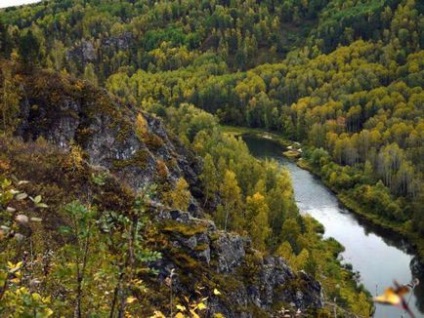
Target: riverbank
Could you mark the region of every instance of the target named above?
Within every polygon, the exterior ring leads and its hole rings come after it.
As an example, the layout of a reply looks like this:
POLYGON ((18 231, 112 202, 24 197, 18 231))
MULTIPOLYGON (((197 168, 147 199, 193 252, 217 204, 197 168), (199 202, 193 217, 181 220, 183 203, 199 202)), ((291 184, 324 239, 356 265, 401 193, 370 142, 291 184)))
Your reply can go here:
POLYGON ((342 204, 351 212, 376 226, 381 227, 382 230, 389 231, 399 236, 407 241, 414 253, 417 255, 422 263, 424 260, 424 238, 420 237, 420 235, 412 230, 411 226, 411 222, 406 222, 402 224, 392 222, 380 216, 367 212, 365 208, 359 204, 355 198, 352 198, 348 191, 340 191, 323 178, 320 171, 316 169, 305 159, 301 159, 296 161, 297 166, 310 172, 321 180, 337 197, 342 204))
MULTIPOLYGON (((354 214, 357 215, 376 226, 380 227, 384 230, 393 232, 393 233, 402 237, 410 244, 411 248, 423 264, 424 262, 424 237, 422 237, 411 228, 411 222, 406 222, 401 224, 390 221, 380 216, 367 212, 365 208, 359 204, 356 199, 351 196, 348 192, 339 190, 322 177, 322 172, 315 168, 306 160, 301 158, 297 160, 296 156, 286 155, 292 153, 288 152, 282 152, 281 154, 286 156, 289 160, 294 160, 300 168, 307 170, 319 178, 338 198, 341 203, 354 214)), ((286 148, 294 144, 295 142, 286 139, 281 135, 277 133, 271 132, 261 129, 239 127, 227 126, 222 126, 225 133, 236 136, 241 136, 245 134, 250 134, 262 138, 268 139, 278 143, 283 147, 286 148)))
MULTIPOLYGON (((328 182, 322 176, 320 171, 316 169, 306 160, 302 158, 298 158, 297 153, 293 155, 292 151, 282 151, 282 155, 296 162, 297 166, 310 172, 319 178, 337 197, 342 204, 350 211, 376 226, 377 226, 386 231, 390 231, 406 240, 410 244, 411 248, 423 264, 424 262, 424 237, 422 237, 411 228, 411 222, 406 222, 402 224, 392 222, 380 216, 369 213, 346 191, 342 192, 328 182)), ((285 148, 292 146, 295 142, 286 139, 278 133, 270 132, 265 130, 249 128, 228 126, 223 126, 224 132, 236 136, 241 136, 245 134, 250 134, 262 138, 268 139, 278 143, 285 148)))
MULTIPOLYGON (((290 172, 296 203, 303 215, 309 215, 320 222, 325 230, 321 238, 334 238, 346 248, 339 256, 343 264, 348 266, 361 276, 356 277, 363 286, 374 295, 379 295, 388 287, 392 285, 394 280, 406 284, 416 277, 424 282, 424 276, 420 266, 415 266, 416 258, 406 241, 392 231, 386 231, 380 226, 375 225, 356 213, 349 213, 347 208, 342 205, 335 192, 328 187, 317 177, 307 169, 300 168, 295 161, 283 156, 280 144, 269 139, 265 139, 250 134, 242 136, 253 155, 260 159, 272 158, 290 172)), ((421 317, 424 313, 424 283, 408 295, 409 303, 417 317, 421 317)), ((398 317, 400 313, 398 308, 376 304, 375 318, 398 317)), ((332 278, 335 273, 336 267, 326 260, 323 254, 318 254, 318 259, 330 270, 332 278)), ((334 285, 328 284, 325 274, 319 280, 327 285, 324 290, 334 291, 334 285)), ((342 175, 345 170, 338 173, 333 173, 334 177, 344 179, 342 175)), ((343 189, 348 189, 353 183, 349 182, 343 189)), ((321 161, 315 160, 316 163, 325 163, 321 161)), ((325 254, 327 247, 323 247, 325 254)), ((337 297, 337 304, 341 298, 337 297)), ((306 148, 306 157, 309 154, 306 148)), ((380 209, 376 209, 376 215, 380 209)), ((316 159, 316 155, 311 158, 316 159)), ((314 268, 319 268, 318 264, 314 268)))
MULTIPOLYGON (((285 237, 291 237, 274 252, 284 258, 289 265, 296 271, 304 270, 318 279, 322 285, 326 301, 333 301, 337 298, 337 304, 349 312, 355 313, 351 317, 368 317, 373 310, 372 296, 359 280, 359 275, 348 262, 343 261, 342 253, 346 250, 344 246, 333 238, 329 236, 324 237, 324 226, 307 214, 302 213, 302 221, 293 222, 290 218, 286 221, 285 237)), ((256 136, 260 141, 258 148, 266 152, 266 149, 279 149, 277 155, 282 158, 281 151, 292 143, 282 137, 272 133, 241 128, 225 127, 225 134, 237 137, 256 136)), ((325 305, 321 313, 327 316, 333 311, 334 306, 325 305)))

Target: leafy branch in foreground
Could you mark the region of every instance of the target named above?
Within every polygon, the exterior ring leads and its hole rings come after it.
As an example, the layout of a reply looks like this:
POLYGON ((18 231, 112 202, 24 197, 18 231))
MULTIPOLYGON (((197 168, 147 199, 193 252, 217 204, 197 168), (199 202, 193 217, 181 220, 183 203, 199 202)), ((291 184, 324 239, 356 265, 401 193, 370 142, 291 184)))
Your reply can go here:
POLYGON ((136 195, 132 208, 128 211, 123 212, 109 211, 97 211, 96 207, 83 205, 78 200, 68 204, 65 208, 71 219, 70 226, 62 228, 62 232, 69 236, 70 241, 57 259, 56 266, 56 274, 61 284, 75 289, 74 312, 74 317, 82 317, 84 313, 95 312, 109 318, 131 316, 132 311, 130 306, 147 290, 139 276, 150 270, 146 267, 146 263, 159 259, 161 254, 146 249, 144 245, 143 230, 146 220, 146 204, 149 199, 149 192, 143 190, 136 195), (64 263, 61 258, 68 259, 68 268, 71 264, 75 282, 66 281, 65 269, 60 264, 64 263))
POLYGON ((381 304, 390 305, 402 308, 410 317, 415 318, 415 316, 409 307, 409 301, 406 301, 404 297, 409 291, 414 289, 419 284, 419 280, 416 278, 406 285, 400 285, 398 282, 394 281, 394 287, 390 287, 386 289, 383 294, 378 296, 374 298, 374 301, 381 304))
POLYGON ((51 296, 43 297, 40 288, 42 278, 35 269, 37 264, 33 254, 33 250, 30 247, 30 252, 26 251, 27 245, 32 246, 32 239, 28 237, 27 233, 32 231, 31 226, 42 221, 40 217, 29 217, 28 214, 32 209, 45 208, 49 207, 42 202, 42 198, 39 194, 34 198, 29 196, 26 192, 19 190, 19 187, 28 183, 28 181, 13 181, 4 177, 0 183, 0 316, 16 317, 38 317, 43 318, 51 316, 54 312, 51 308, 51 296))

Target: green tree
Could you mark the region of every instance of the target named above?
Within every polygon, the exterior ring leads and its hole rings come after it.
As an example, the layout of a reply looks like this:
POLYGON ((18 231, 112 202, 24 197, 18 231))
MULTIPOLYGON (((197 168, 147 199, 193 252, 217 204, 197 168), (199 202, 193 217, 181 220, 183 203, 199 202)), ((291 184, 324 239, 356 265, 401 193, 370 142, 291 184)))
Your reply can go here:
POLYGON ((69 227, 63 228, 63 231, 70 234, 76 238, 76 243, 73 262, 74 262, 76 269, 75 278, 76 282, 74 310, 74 317, 80 318, 87 309, 82 307, 84 288, 87 271, 87 265, 89 262, 89 257, 92 257, 90 250, 93 243, 95 218, 96 211, 91 207, 82 205, 80 202, 74 201, 66 206, 65 210, 68 214, 72 225, 69 227))
POLYGON ((285 241, 289 242, 289 243, 292 248, 292 249, 296 254, 300 252, 299 248, 298 239, 301 233, 301 228, 296 219, 294 218, 287 218, 284 222, 283 224, 281 233, 283 242, 285 241))
POLYGON ((18 52, 21 58, 24 65, 28 67, 31 67, 39 64, 38 58, 39 54, 40 44, 36 37, 34 35, 30 29, 24 35, 20 37, 19 41, 18 52))
POLYGON ((13 73, 12 65, 3 64, 0 73, 0 79, 2 88, 0 97, 1 119, 2 123, 1 127, 4 134, 12 134, 16 128, 17 120, 19 112, 19 99, 18 80, 18 76, 13 73))
POLYGON ((98 79, 95 70, 94 65, 91 63, 87 63, 84 69, 84 76, 83 74, 84 79, 90 82, 94 85, 98 85, 98 79))

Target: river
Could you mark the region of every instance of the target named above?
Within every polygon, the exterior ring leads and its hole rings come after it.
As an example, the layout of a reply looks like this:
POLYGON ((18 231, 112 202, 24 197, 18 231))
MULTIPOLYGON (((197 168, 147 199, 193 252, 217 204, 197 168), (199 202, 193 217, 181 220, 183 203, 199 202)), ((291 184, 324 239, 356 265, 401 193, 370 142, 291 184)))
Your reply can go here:
MULTIPOLYGON (((352 264, 354 271, 360 272, 361 282, 374 296, 383 292, 385 288, 393 285, 393 279, 402 284, 410 283, 412 276, 410 265, 414 256, 408 248, 408 244, 399 238, 362 220, 342 206, 334 194, 309 172, 299 168, 296 164, 286 159, 282 154, 282 147, 272 140, 246 135, 242 137, 253 155, 259 158, 273 158, 290 171, 293 183, 295 199, 301 213, 308 213, 324 225, 325 229, 324 237, 332 237, 344 245, 346 251, 342 253, 343 262, 352 264)), ((405 298, 409 303, 411 309, 417 317, 424 317, 424 277, 418 277, 421 282, 412 293, 407 294, 405 298)), ((409 317, 402 309, 383 305, 377 305, 374 317, 379 318, 386 318, 409 317)))

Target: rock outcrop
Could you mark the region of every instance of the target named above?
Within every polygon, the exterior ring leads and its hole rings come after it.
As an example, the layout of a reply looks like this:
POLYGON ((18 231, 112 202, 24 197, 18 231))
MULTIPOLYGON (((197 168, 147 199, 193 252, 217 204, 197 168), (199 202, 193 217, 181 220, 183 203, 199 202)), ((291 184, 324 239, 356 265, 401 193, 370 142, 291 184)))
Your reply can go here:
MULTIPOLYGON (((209 282, 218 282, 218 288, 224 296, 210 296, 211 313, 222 313, 226 317, 251 317, 271 315, 278 305, 304 312, 309 309, 322 307, 321 288, 320 284, 305 272, 294 273, 281 257, 275 257, 271 256, 263 257, 252 248, 250 239, 243 237, 239 235, 218 230, 213 222, 203 219, 195 218, 186 212, 175 210, 167 210, 163 206, 157 217, 158 221, 164 225, 161 230, 169 236, 171 246, 184 249, 200 272, 213 272, 209 282), (251 309, 256 306, 256 310, 251 309)), ((176 263, 170 258, 160 263, 160 268, 174 269, 177 273, 183 270, 180 263, 176 263)), ((186 287, 176 283, 175 288, 177 292, 186 293, 186 287)), ((199 279, 194 275, 192 282, 194 286, 199 279)), ((167 277, 165 272, 162 277, 167 277)))
POLYGON ((184 177, 191 185, 197 185, 198 163, 191 153, 182 147, 177 140, 171 138, 159 119, 144 113, 142 114, 147 124, 145 138, 138 136, 134 128, 137 116, 137 112, 129 106, 122 105, 105 91, 93 88, 89 83, 75 80, 65 79, 54 74, 42 73, 37 75, 36 80, 31 78, 24 82, 25 97, 21 102, 20 124, 15 134, 21 136, 26 140, 34 140, 41 137, 67 151, 73 144, 81 147, 87 155, 87 159, 91 165, 105 167, 134 189, 141 188, 157 179, 157 167, 159 162, 164 165, 167 175, 163 177, 171 183, 180 177, 184 177))
MULTIPOLYGON (((145 113, 141 115, 145 124, 142 136, 135 126, 139 112, 128 105, 124 105, 104 91, 96 89, 86 82, 66 78, 50 73, 41 73, 34 77, 25 78, 22 85, 26 93, 20 104, 21 109, 20 124, 15 134, 28 141, 42 138, 66 151, 79 146, 91 166, 107 170, 120 181, 135 190, 151 183, 167 183, 172 186, 177 178, 184 177, 192 188, 199 189, 199 161, 174 138, 168 133, 159 119, 145 113), (162 165, 162 176, 158 176, 158 164, 162 165)), ((173 269, 176 274, 170 286, 176 294, 193 295, 197 292, 194 288, 202 288, 201 295, 208 295, 208 315, 212 317, 214 313, 221 313, 226 317, 262 317, 271 316, 283 306, 304 312, 322 307, 321 285, 305 272, 294 273, 281 257, 263 256, 252 248, 250 239, 239 235, 218 230, 213 222, 202 217, 202 210, 193 196, 190 212, 169 209, 157 201, 151 202, 151 210, 163 241, 162 245, 157 247, 162 253, 162 259, 151 265, 160 272, 156 284, 163 285, 173 269), (213 293, 216 288, 219 292, 213 293)))
POLYGON ((84 39, 74 44, 73 47, 66 52, 66 58, 68 62, 75 63, 75 65, 84 65, 87 63, 91 63, 95 64, 99 63, 104 56, 112 55, 120 51, 130 50, 134 40, 133 34, 130 32, 124 32, 114 36, 109 36, 101 38, 102 39, 92 40, 84 39))

